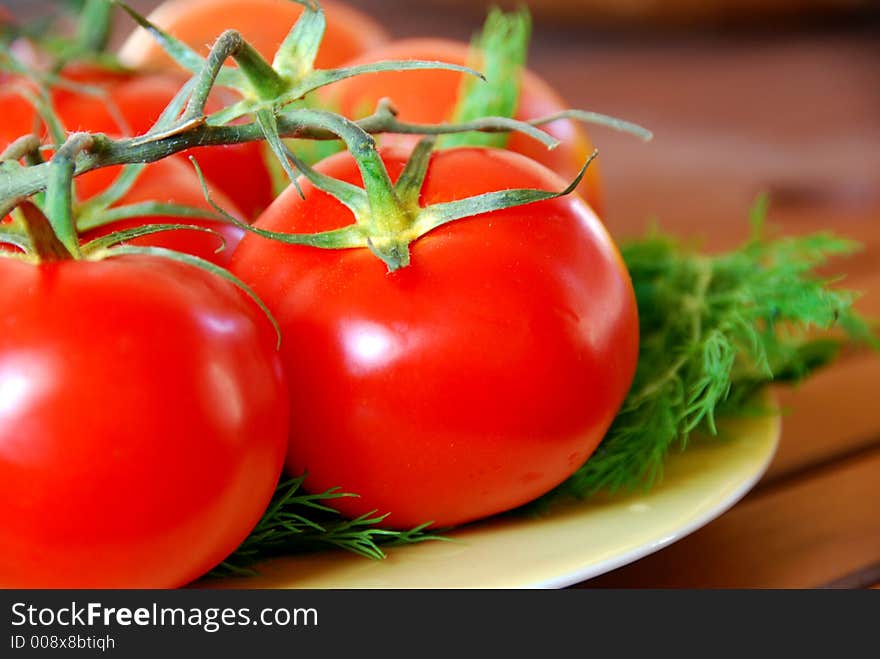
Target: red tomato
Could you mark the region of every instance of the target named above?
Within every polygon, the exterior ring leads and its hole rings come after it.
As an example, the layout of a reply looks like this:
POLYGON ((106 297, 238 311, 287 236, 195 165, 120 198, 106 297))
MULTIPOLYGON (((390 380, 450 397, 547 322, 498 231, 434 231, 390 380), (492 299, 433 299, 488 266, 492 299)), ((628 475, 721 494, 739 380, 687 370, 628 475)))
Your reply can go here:
MULTIPOLYGON (((303 6, 290 0, 170 0, 161 4, 148 17, 152 22, 205 55, 219 35, 227 29, 237 29, 269 62, 273 60, 276 51, 302 12, 303 6)), ((316 64, 319 68, 332 68, 387 40, 385 30, 367 15, 342 3, 322 1, 321 6, 326 14, 327 26, 316 64)), ((178 68, 174 62, 145 30, 139 28, 132 33, 119 52, 121 60, 133 68, 178 68)))
POLYGON ((272 327, 257 306, 231 283, 191 266, 158 257, 122 256, 94 262, 70 261, 34 265, 0 258, 0 495, 4 508, 0 536, 0 587, 174 587, 197 578, 227 556, 244 539, 267 507, 282 466, 288 429, 287 392, 272 327))
MULTIPOLYGON (((371 511, 389 512, 388 525, 403 528, 432 520, 438 526, 459 524, 521 505, 557 485, 585 461, 602 438, 624 398, 635 370, 638 342, 637 312, 631 282, 616 248, 594 213, 576 195, 464 219, 438 228, 412 243, 412 264, 392 273, 367 249, 325 250, 280 244, 247 234, 234 255, 229 268, 254 288, 278 319, 284 336, 283 355, 290 379, 292 429, 286 469, 292 474, 308 473, 307 487, 314 491, 337 486, 362 496, 335 502, 348 516, 371 511)), ((561 189, 565 182, 535 161, 508 151, 464 147, 434 153, 421 196, 422 206, 513 187, 561 189)), ((288 188, 255 224, 267 230, 306 232, 330 230, 352 223, 352 214, 335 199, 304 184, 305 201, 288 188)), ((322 162, 317 169, 341 180, 362 183, 351 155, 343 152, 322 162)), ((393 179, 400 175, 406 156, 400 149, 381 151, 393 179)))
MULTIPOLYGON (((183 77, 173 74, 135 74, 110 71, 94 67, 74 66, 65 70, 64 77, 76 83, 98 87, 106 92, 106 96, 98 96, 59 87, 53 90, 53 105, 64 127, 70 131, 104 132, 113 135, 141 135, 149 130, 185 81, 183 77)), ((270 203, 273 197, 272 181, 264 160, 261 143, 255 142, 245 144, 193 149, 181 154, 181 159, 194 154, 207 179, 230 199, 249 218, 253 218, 270 203)), ((32 107, 16 93, 11 84, 0 89, 0 104, 4 109, 4 120, 0 129, 0 149, 20 135, 34 131, 38 119, 32 107)), ((206 109, 209 113, 233 102, 232 92, 216 89, 206 109)))
MULTIPOLYGON (((346 116, 359 118, 373 112, 378 101, 385 96, 391 99, 402 120, 417 123, 437 123, 450 120, 457 101, 463 74, 450 71, 424 69, 413 71, 384 72, 346 79, 327 88, 324 96, 346 116)), ((586 132, 576 121, 560 120, 542 127, 561 143, 552 152, 535 140, 519 133, 511 133, 507 149, 530 156, 570 181, 575 177, 594 148, 586 132)), ((416 38, 396 41, 372 50, 346 64, 353 65, 392 59, 436 60, 461 65, 469 63, 469 45, 442 39, 416 38)), ((525 120, 546 116, 568 109, 567 104, 547 83, 530 71, 524 69, 521 80, 520 102, 515 118, 525 120)), ((598 214, 602 213, 601 178, 594 161, 577 190, 598 214)), ((419 136, 384 136, 384 143, 414 145, 419 136)))

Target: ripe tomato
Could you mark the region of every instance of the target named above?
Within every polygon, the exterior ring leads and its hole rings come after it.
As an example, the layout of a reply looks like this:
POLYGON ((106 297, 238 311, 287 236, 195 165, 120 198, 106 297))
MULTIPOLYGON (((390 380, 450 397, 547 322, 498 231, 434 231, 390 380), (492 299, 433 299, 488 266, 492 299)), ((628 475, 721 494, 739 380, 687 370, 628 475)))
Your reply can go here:
MULTIPOLYGON (((463 74, 451 71, 425 69, 412 71, 385 72, 346 79, 327 88, 323 96, 343 114, 357 119, 374 111, 379 100, 385 96, 391 99, 402 120, 417 123, 436 123, 450 120, 457 101, 463 74)), ((586 131, 575 121, 559 120, 542 127, 561 143, 552 152, 533 139, 518 133, 511 133, 507 149, 532 157, 570 181, 575 177, 593 149, 586 131)), ((415 38, 391 42, 370 51, 346 64, 353 65, 391 59, 411 59, 434 60, 463 65, 468 63, 469 45, 462 43, 436 38, 415 38)), ((530 71, 524 69, 521 80, 520 102, 515 118, 525 120, 546 116, 569 108, 566 103, 547 83, 530 71)), ((598 214, 602 212, 601 178, 594 161, 577 190, 598 214)), ((383 143, 415 145, 418 136, 383 136, 383 143)))
MULTIPOLYGON (((70 131, 82 130, 117 135, 141 135, 149 130, 185 81, 185 77, 167 73, 138 74, 111 71, 91 66, 71 66, 64 70, 64 78, 72 82, 96 87, 104 91, 105 96, 98 96, 80 91, 56 87, 52 93, 53 106, 65 128, 70 131)), ((254 218, 274 197, 270 175, 265 163, 261 143, 255 143, 193 149, 182 154, 181 159, 194 154, 208 180, 228 197, 249 218, 254 218)), ((4 109, 4 120, 0 129, 0 148, 22 135, 34 131, 39 120, 33 108, 13 88, 13 82, 0 88, 0 104, 4 109)), ((213 94, 206 110, 210 112, 219 109, 232 101, 231 93, 218 88, 213 94)))
MULTIPOLYGON (((407 527, 429 521, 441 526, 463 523, 521 505, 557 485, 585 461, 607 430, 631 383, 637 358, 638 327, 634 293, 620 255, 596 216, 579 197, 571 196, 464 219, 438 228, 412 243, 412 264, 392 273, 367 249, 325 250, 280 244, 249 234, 242 240, 229 268, 254 288, 278 319, 284 336, 283 355, 290 379, 291 438, 286 467, 292 475, 307 472, 307 487, 315 491, 337 486, 361 496, 335 502, 349 516, 371 511, 390 512, 389 526, 407 527)), ((464 148, 433 153, 421 195, 422 206, 509 188, 561 189, 565 182, 544 167, 523 156, 503 150, 464 148)), ((255 224, 275 231, 316 232, 351 224, 353 215, 335 199, 305 183, 305 201, 288 188, 255 224)), ((342 152, 316 167, 325 174, 360 185, 362 181, 351 155, 342 152)), ((400 175, 406 156, 402 150, 385 148, 381 153, 393 179, 400 175)))
POLYGON ((282 466, 288 429, 287 391, 271 325, 258 307, 231 283, 191 266, 160 257, 120 256, 98 261, 62 261, 36 266, 0 257, 0 477, 0 498, 4 506, 0 537, 0 587, 173 587, 192 581, 222 560, 241 542, 267 507, 282 466))
MULTIPOLYGON (((278 48, 302 12, 302 6, 290 0, 167 0, 150 14, 149 20, 205 55, 218 36, 227 29, 237 29, 270 63, 278 48)), ((321 6, 325 12, 327 26, 316 64, 320 68, 332 68, 387 40, 385 30, 367 15, 342 3, 322 1, 321 6)), ((118 53, 123 62, 134 68, 165 69, 178 67, 145 30, 138 28, 131 34, 118 53)))

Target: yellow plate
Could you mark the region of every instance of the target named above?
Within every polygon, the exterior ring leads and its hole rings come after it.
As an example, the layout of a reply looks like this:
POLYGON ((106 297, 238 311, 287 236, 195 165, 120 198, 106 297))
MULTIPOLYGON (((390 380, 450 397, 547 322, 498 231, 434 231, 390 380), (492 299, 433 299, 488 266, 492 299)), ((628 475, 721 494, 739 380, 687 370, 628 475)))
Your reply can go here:
POLYGON ((454 542, 430 542, 387 549, 388 558, 379 562, 347 553, 329 552, 276 559, 257 565, 258 576, 202 582, 200 586, 228 588, 558 588, 600 575, 656 551, 700 528, 733 506, 760 478, 773 456, 782 427, 778 415, 729 422, 721 431, 724 438, 704 441, 669 459, 662 484, 646 493, 562 505, 541 517, 500 518, 470 525, 449 534, 454 542))

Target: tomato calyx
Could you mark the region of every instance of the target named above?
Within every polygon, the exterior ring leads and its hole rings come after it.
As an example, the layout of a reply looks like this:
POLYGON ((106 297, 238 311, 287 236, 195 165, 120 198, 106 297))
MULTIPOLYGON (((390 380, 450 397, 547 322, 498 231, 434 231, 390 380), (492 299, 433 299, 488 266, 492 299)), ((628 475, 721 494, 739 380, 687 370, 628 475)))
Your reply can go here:
MULTIPOLYGON (((355 123, 341 116, 326 111, 308 111, 308 122, 339 136, 356 162, 363 181, 363 187, 339 180, 313 169, 288 149, 284 154, 315 188, 333 196, 350 210, 355 222, 345 227, 324 232, 300 234, 269 231, 242 224, 226 213, 227 218, 247 231, 280 242, 330 249, 368 248, 387 265, 389 273, 410 265, 410 243, 436 228, 453 221, 485 213, 529 204, 570 194, 575 189, 598 152, 593 152, 573 181, 561 191, 530 189, 507 189, 422 207, 418 201, 436 139, 430 136, 422 139, 411 154, 397 182, 393 183, 372 136, 355 123)), ((207 196, 205 178, 198 172, 207 196)), ((212 202, 219 213, 224 211, 212 202)))
POLYGON ((380 174, 363 166, 360 167, 365 183, 368 214, 355 215, 357 224, 364 235, 367 247, 386 264, 390 273, 410 264, 409 244, 436 228, 451 222, 485 213, 529 204, 570 194, 578 185, 598 152, 594 151, 585 163, 576 178, 561 191, 550 191, 535 189, 510 189, 486 193, 449 202, 439 203, 422 207, 419 202, 421 190, 436 140, 430 136, 422 139, 413 151, 396 184, 392 185, 383 164, 380 174), (366 183, 369 175, 372 179, 372 187, 366 183))

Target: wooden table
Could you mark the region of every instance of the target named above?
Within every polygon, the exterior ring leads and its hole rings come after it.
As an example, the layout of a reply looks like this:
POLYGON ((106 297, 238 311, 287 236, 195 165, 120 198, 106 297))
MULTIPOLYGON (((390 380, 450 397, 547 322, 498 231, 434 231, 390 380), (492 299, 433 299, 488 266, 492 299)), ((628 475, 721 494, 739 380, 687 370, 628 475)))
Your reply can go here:
MULTIPOLYGON (((833 32, 738 34, 651 33, 595 34, 584 28, 554 26, 548 22, 536 24, 530 65, 562 92, 572 106, 602 111, 643 123, 656 133, 651 145, 604 130, 591 131, 600 150, 607 193, 606 222, 616 239, 638 236, 652 217, 666 230, 700 239, 709 250, 729 248, 747 236, 746 212, 758 193, 769 192, 772 202, 769 220, 781 233, 794 234, 830 229, 865 243, 864 252, 834 265, 834 271, 847 273, 846 286, 865 292, 858 305, 863 312, 880 318, 880 41, 868 26, 837 27, 833 32)), ((696 533, 645 559, 583 584, 578 587, 867 587, 880 583, 880 355, 855 351, 795 391, 781 391, 778 397, 787 410, 779 452, 761 483, 732 510, 696 533)), ((428 7, 402 15, 389 0, 358 3, 376 11, 398 35, 439 34, 464 38, 479 22, 479 16, 456 16, 428 7)))
MULTIPOLYGON (((747 236, 746 211, 759 191, 771 193, 771 221, 782 233, 793 234, 829 229, 863 242, 866 250, 834 268, 847 274, 846 286, 865 291, 858 308, 880 318, 880 46, 875 25, 806 33, 662 33, 596 34, 584 28, 537 23, 531 65, 561 91, 573 105, 635 120, 653 129, 657 139, 649 145, 604 130, 592 131, 601 153, 607 191, 607 224, 616 239, 639 235, 652 217, 666 230, 701 239, 708 249, 726 249, 747 236)), ((779 392, 787 411, 780 449, 766 476, 746 498, 725 515, 685 539, 641 561, 580 585, 584 587, 867 587, 880 583, 880 356, 855 351, 795 391, 779 392)), ((481 21, 478 10, 453 11, 437 5, 387 0, 362 0, 356 5, 381 17, 393 34, 467 37, 481 21)), ((145 9, 152 2, 144 0, 134 3, 145 9)))

